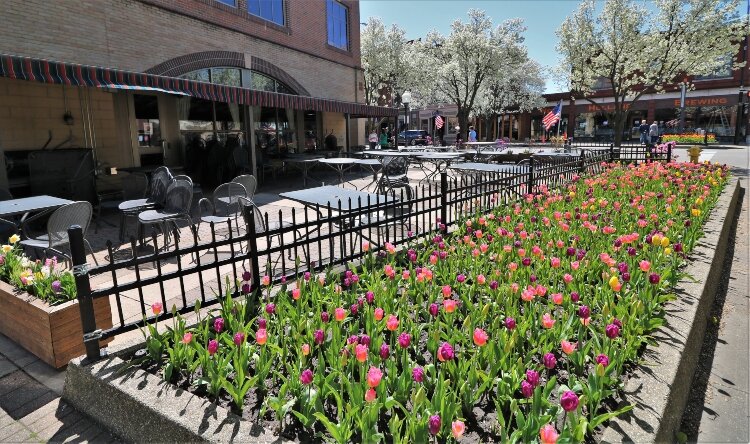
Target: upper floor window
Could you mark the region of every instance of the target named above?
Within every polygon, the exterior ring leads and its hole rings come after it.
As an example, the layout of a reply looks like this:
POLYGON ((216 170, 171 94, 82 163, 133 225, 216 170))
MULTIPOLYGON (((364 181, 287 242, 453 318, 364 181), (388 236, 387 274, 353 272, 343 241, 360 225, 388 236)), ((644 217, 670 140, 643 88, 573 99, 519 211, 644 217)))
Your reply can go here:
POLYGON ((284 13, 284 0, 248 0, 247 4, 249 13, 282 26, 285 26, 284 13))
POLYGON ((216 0, 219 2, 225 4, 229 6, 236 7, 237 5, 237 0, 216 0))
POLYGON ((341 49, 348 50, 348 8, 336 0, 327 0, 327 17, 328 43, 333 46, 341 49))
POLYGON ((711 74, 705 75, 696 76, 693 80, 709 80, 718 79, 733 78, 733 59, 731 55, 727 55, 719 58, 718 61, 720 64, 718 68, 711 74))

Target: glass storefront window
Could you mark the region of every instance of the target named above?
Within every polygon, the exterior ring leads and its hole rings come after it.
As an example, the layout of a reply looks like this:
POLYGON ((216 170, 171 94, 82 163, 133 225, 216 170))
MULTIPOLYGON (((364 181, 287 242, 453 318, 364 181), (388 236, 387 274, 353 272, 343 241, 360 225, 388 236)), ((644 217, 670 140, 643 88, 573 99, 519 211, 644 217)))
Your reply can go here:
POLYGON ((161 140, 160 125, 158 107, 158 100, 156 96, 134 94, 134 106, 137 128, 137 133, 138 145, 141 147, 160 146, 161 140))
MULTIPOLYGON (((720 137, 734 137, 736 126, 736 106, 710 106, 708 107, 685 107, 685 132, 698 132, 705 130, 720 137)), ((667 109, 657 109, 655 115, 660 124, 660 129, 662 134, 671 134, 679 132, 680 118, 680 108, 673 109, 669 108, 667 109)))

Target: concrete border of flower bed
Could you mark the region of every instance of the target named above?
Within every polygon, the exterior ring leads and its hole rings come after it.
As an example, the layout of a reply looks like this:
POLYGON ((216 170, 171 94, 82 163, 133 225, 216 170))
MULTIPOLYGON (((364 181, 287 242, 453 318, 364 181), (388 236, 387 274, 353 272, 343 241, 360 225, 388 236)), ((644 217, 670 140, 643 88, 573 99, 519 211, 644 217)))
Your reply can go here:
POLYGON ((683 414, 686 407, 710 312, 723 272, 722 268, 726 255, 731 227, 735 222, 735 212, 739 210, 740 183, 736 177, 730 180, 703 228, 704 235, 689 256, 690 260, 685 272, 694 279, 681 279, 675 290, 677 299, 666 304, 665 325, 652 334, 659 347, 648 346, 642 358, 642 363, 630 377, 624 388, 623 403, 634 404, 633 410, 612 420, 599 439, 605 443, 626 442, 675 442, 683 414))
POLYGON ((128 363, 119 357, 142 347, 144 343, 133 341, 109 350, 110 354, 103 359, 94 363, 87 363, 81 358, 74 359, 68 365, 63 395, 65 401, 95 420, 117 436, 128 442, 248 442, 267 443, 284 441, 259 425, 243 420, 229 410, 167 383, 157 376, 135 367, 128 367, 128 363))

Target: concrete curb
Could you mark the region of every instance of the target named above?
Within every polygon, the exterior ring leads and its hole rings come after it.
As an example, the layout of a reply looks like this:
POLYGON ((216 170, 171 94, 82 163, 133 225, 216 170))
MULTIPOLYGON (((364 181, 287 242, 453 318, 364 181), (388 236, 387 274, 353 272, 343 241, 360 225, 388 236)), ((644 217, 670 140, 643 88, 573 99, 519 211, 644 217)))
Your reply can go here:
POLYGON ((599 441, 607 443, 628 442, 641 443, 660 442, 674 442, 689 395, 694 373, 699 357, 710 311, 722 273, 722 267, 726 255, 730 229, 739 208, 740 183, 736 177, 731 179, 703 229, 704 235, 690 255, 690 261, 685 272, 696 280, 680 280, 675 291, 677 299, 666 304, 665 325, 652 334, 659 347, 648 346, 642 358, 641 364, 625 385, 624 392, 624 403, 636 405, 633 410, 610 421, 599 441))
POLYGON ((80 358, 72 360, 68 366, 63 399, 80 411, 93 418, 123 440, 130 442, 241 442, 266 443, 283 441, 261 426, 244 420, 224 408, 177 388, 158 377, 136 368, 129 368, 126 362, 114 355, 93 364, 83 364, 80 358))

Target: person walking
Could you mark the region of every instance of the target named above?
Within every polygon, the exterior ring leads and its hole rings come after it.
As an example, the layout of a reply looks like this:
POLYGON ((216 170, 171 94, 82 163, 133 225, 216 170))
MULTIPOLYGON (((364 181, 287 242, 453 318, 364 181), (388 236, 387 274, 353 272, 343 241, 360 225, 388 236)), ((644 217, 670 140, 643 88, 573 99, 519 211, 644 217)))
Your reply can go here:
POLYGON ((379 141, 378 135, 377 134, 374 127, 368 137, 368 140, 371 151, 375 149, 379 141))
POLYGON ((639 127, 640 137, 640 143, 644 145, 648 145, 649 143, 649 126, 646 121, 645 118, 641 123, 639 127))
POLYGON ((386 128, 381 129, 380 139, 379 140, 381 149, 386 149, 388 145, 388 134, 386 128))
POLYGON ((654 121, 651 125, 649 129, 650 143, 652 145, 657 143, 659 135, 659 130, 657 121, 654 121))
POLYGON ((475 130, 473 126, 470 126, 469 129, 468 138, 468 142, 476 142, 477 140, 477 135, 475 130))

